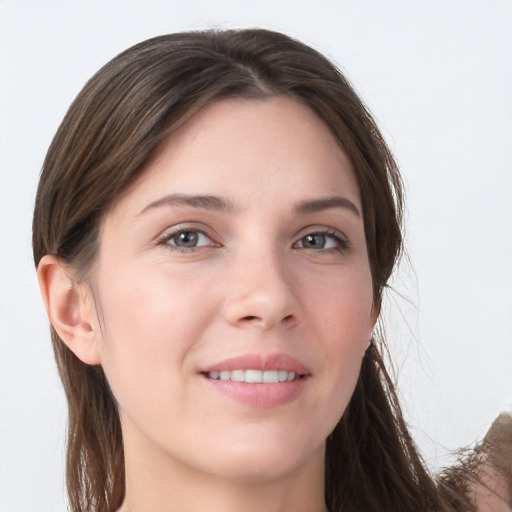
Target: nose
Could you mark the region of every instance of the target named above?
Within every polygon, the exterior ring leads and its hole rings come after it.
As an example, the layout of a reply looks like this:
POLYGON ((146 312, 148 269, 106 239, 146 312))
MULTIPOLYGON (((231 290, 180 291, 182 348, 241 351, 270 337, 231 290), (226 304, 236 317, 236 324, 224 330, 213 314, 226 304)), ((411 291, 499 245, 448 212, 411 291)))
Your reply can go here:
POLYGON ((300 305, 295 288, 297 284, 286 265, 275 255, 254 254, 242 257, 233 265, 237 267, 230 272, 228 290, 224 306, 224 315, 228 322, 236 327, 258 328, 264 330, 270 329, 278 325, 291 326, 297 323, 300 317, 300 305))

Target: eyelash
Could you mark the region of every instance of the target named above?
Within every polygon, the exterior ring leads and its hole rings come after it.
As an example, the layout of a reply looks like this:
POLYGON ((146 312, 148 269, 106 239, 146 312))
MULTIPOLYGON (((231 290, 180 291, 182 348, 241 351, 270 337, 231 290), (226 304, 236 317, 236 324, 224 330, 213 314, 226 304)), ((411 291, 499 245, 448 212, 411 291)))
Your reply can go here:
POLYGON ((335 241, 336 245, 335 247, 324 249, 309 249, 316 252, 320 252, 325 254, 329 254, 333 252, 343 253, 351 247, 347 239, 340 235, 337 231, 329 230, 330 229, 322 230, 320 229, 307 233, 298 240, 294 245, 303 240, 308 236, 315 235, 319 235, 332 238, 335 241))
MULTIPOLYGON (((182 233, 194 233, 199 235, 203 235, 213 242, 212 237, 202 230, 195 228, 183 227, 181 226, 163 234, 156 242, 157 245, 162 245, 172 251, 176 251, 180 253, 188 253, 193 252, 204 247, 212 247, 209 245, 205 246, 193 247, 185 248, 187 247, 180 247, 169 243, 172 239, 182 233)), ((221 245, 214 243, 213 247, 218 247, 221 245)))
MULTIPOLYGON (((185 227, 180 226, 170 232, 166 232, 156 241, 156 245, 166 246, 169 250, 181 253, 190 253, 205 247, 220 247, 220 244, 215 243, 210 235, 203 230, 185 227), (213 245, 197 246, 188 248, 170 244, 170 240, 182 233, 195 233, 206 237, 213 242, 213 245)), ((292 245, 296 248, 297 244, 302 241, 308 236, 319 235, 334 239, 336 246, 331 248, 323 249, 315 249, 304 247, 301 248, 308 249, 312 251, 327 254, 334 252, 342 253, 350 248, 350 244, 347 239, 340 235, 337 231, 327 229, 321 230, 322 229, 309 232, 305 234, 292 245)))

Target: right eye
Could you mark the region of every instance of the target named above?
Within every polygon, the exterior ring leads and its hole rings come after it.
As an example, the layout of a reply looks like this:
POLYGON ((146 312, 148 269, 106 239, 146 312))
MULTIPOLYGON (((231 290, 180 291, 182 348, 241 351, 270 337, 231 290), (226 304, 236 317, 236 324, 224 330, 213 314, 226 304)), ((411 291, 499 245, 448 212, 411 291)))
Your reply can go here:
POLYGON ((183 250, 196 248, 200 247, 211 246, 215 243, 203 232, 198 230, 188 229, 180 229, 173 232, 166 234, 159 243, 163 244, 183 250))

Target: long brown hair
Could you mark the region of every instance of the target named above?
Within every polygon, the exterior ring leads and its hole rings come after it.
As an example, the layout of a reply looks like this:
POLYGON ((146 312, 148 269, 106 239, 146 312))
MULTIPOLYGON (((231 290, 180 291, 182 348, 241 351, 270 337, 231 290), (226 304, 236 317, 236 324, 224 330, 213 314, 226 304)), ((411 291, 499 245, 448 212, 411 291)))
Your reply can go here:
MULTIPOLYGON (((113 59, 90 79, 71 106, 55 136, 45 160, 36 199, 33 227, 33 248, 36 267, 44 254, 52 254, 75 268, 80 278, 85 280, 98 252, 100 222, 114 201, 143 170, 161 143, 185 120, 206 104, 228 97, 266 97, 276 95, 291 96, 309 107, 325 122, 352 161, 360 189, 367 246, 373 281, 374 304, 379 307, 383 291, 401 251, 402 189, 398 168, 370 113, 345 78, 325 57, 302 43, 275 32, 255 29, 180 33, 154 38, 136 45, 113 59)), ((357 386, 348 408, 327 441, 325 499, 330 511, 382 511, 471 510, 459 493, 438 487, 425 469, 404 423, 394 387, 383 361, 384 341, 374 339, 364 358, 357 386)), ((110 512, 120 507, 125 493, 123 441, 117 408, 101 366, 88 366, 76 358, 51 328, 52 341, 69 408, 67 459, 67 488, 73 512, 110 512)))

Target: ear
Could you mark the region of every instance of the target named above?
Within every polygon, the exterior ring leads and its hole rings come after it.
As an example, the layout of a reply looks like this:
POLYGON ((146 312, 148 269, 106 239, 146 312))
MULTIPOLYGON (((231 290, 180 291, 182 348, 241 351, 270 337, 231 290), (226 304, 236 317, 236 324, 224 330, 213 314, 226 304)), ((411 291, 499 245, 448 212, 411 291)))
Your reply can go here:
POLYGON ((381 303, 379 302, 378 304, 374 304, 371 311, 370 318, 370 322, 372 329, 372 331, 377 322, 381 309, 381 303))
POLYGON ((368 336, 368 340, 365 345, 364 349, 366 350, 370 345, 373 337, 373 332, 379 316, 380 314, 381 307, 381 303, 379 302, 378 304, 374 304, 370 313, 369 323, 369 327, 370 331, 368 336))
POLYGON ((37 270, 39 285, 50 322, 61 339, 74 354, 83 362, 91 365, 100 364, 101 358, 99 353, 94 325, 96 318, 94 302, 90 288, 85 284, 75 285, 72 278, 73 272, 62 264, 55 256, 47 255, 40 260, 37 270))

